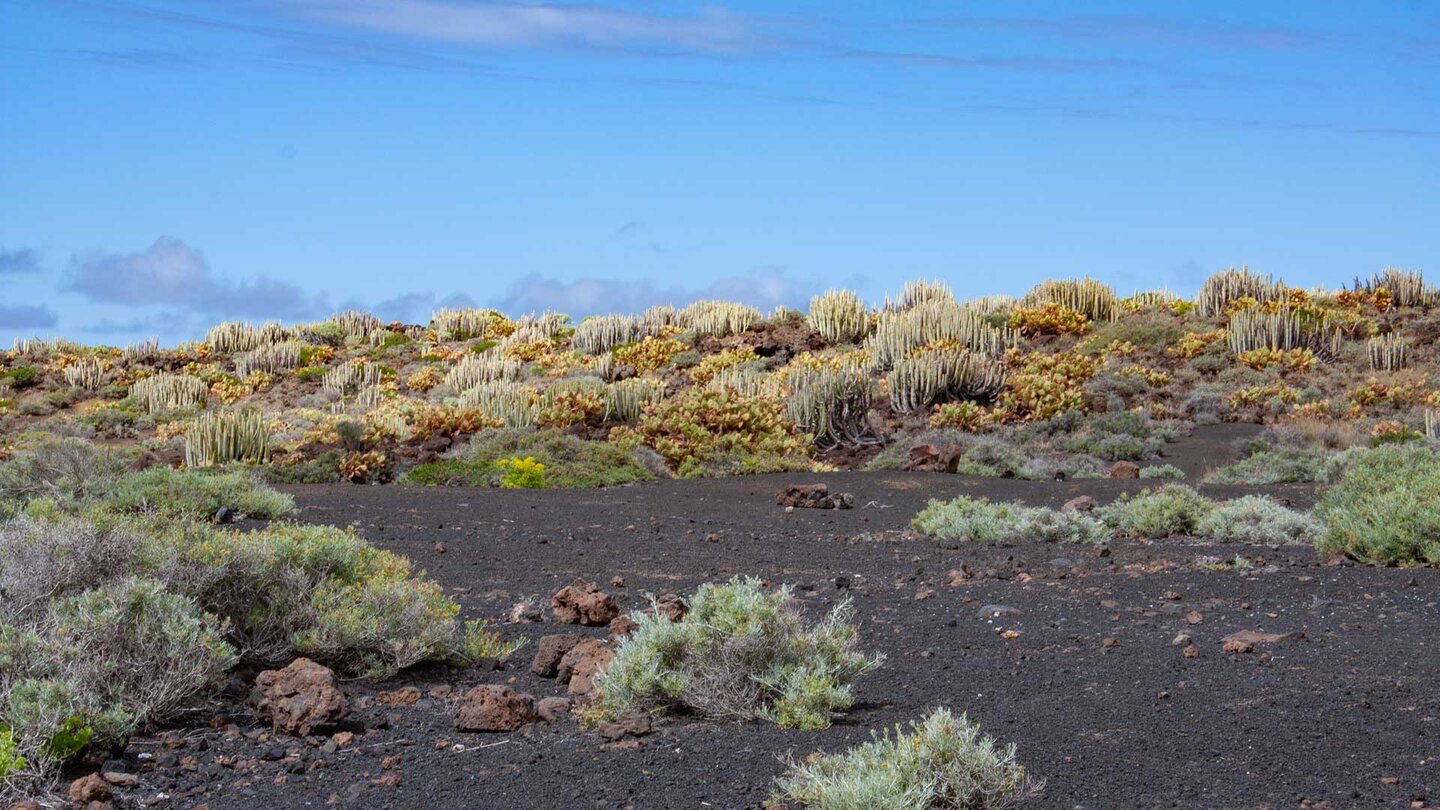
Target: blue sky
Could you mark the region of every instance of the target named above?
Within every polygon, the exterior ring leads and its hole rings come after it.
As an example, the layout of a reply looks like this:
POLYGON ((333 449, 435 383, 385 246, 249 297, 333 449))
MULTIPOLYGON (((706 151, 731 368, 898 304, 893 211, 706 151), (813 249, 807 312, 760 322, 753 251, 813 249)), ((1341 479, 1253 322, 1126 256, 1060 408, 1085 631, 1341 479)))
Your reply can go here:
POLYGON ((0 340, 38 334, 120 344, 156 335, 171 343, 226 318, 312 320, 349 305, 416 322, 442 303, 497 305, 513 313, 550 307, 578 315, 714 296, 799 306, 827 286, 850 286, 874 301, 911 278, 944 278, 961 294, 1019 293, 1043 278, 1091 275, 1128 290, 1164 286, 1187 293, 1213 271, 1241 262, 1296 283, 1333 285, 1390 266, 1440 271, 1440 5, 1427 2, 1344 3, 740 2, 495 3, 471 0, 9 0, 0 5, 0 340))

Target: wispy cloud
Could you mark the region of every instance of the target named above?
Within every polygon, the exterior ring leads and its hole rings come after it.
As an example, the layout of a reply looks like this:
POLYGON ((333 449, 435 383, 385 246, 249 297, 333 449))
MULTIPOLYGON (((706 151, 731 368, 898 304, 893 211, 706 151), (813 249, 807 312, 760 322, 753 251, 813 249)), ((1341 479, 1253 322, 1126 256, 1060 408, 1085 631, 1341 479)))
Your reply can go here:
POLYGON ((37 305, 22 305, 20 306, 0 306, 0 329, 45 329, 54 327, 57 322, 57 316, 49 307, 37 305))
POLYGON ((29 274, 38 273, 41 268, 39 255, 35 250, 26 248, 16 249, 7 249, 0 246, 0 276, 29 274))
POLYGON ((839 51, 835 55, 846 59, 914 66, 950 69, 1028 71, 1052 73, 1071 73, 1141 69, 1152 70, 1158 69, 1142 61, 1123 58, 1096 58, 1028 56, 958 56, 920 52, 904 52, 852 49, 839 51))
POLYGON ((563 312, 578 317, 615 312, 634 313, 656 304, 684 305, 696 300, 715 298, 743 302, 766 310, 779 305, 799 305, 807 299, 814 287, 797 281, 779 267, 760 267, 738 275, 720 278, 703 287, 691 288, 673 286, 667 287, 650 280, 629 281, 589 277, 570 281, 534 274, 523 277, 512 284, 506 295, 493 303, 509 314, 550 310, 563 312))
POLYGON ((216 275, 200 253, 179 239, 163 236, 147 249, 133 253, 97 253, 73 259, 62 289, 80 294, 92 302, 138 306, 159 305, 174 306, 216 317, 305 318, 323 314, 326 309, 323 297, 309 295, 295 285, 264 277, 238 282, 216 275))
POLYGON ((1221 50, 1291 51, 1318 48, 1328 41, 1324 34, 1296 27, 1243 25, 1199 20, 1184 20, 1146 15, 1072 15, 1053 18, 1019 17, 976 17, 954 16, 925 21, 927 25, 944 25, 949 27, 1024 32, 1078 41, 1221 50))
POLYGON ((666 15, 596 4, 492 2, 458 2, 443 0, 289 0, 284 5, 309 19, 417 38, 498 48, 525 47, 579 47, 610 50, 659 48, 716 53, 734 53, 754 49, 764 40, 752 18, 720 7, 706 8, 690 15, 666 15))

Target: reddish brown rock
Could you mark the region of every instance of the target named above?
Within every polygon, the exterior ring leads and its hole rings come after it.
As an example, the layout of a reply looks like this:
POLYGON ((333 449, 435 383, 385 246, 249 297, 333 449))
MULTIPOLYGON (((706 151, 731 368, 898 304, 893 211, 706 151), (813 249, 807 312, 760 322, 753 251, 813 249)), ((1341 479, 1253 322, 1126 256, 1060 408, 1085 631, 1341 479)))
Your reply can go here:
POLYGON ((567 697, 547 697, 539 700, 536 705, 537 715, 541 721, 552 724, 557 723, 569 715, 571 707, 571 700, 567 697))
POLYGON ((299 658, 283 669, 265 671, 258 675, 250 698, 261 715, 268 718, 276 729, 292 735, 307 736, 319 729, 334 725, 349 714, 348 703, 331 670, 306 658, 299 658))
POLYGON ((962 453, 959 447, 951 447, 941 448, 931 444, 922 444, 910 448, 903 469, 910 471, 955 473, 962 453))
POLYGON ((1123 461, 1117 461, 1112 465, 1109 476, 1113 479, 1137 479, 1139 476, 1139 466, 1133 462, 1123 461))
POLYGON ((393 691, 381 692, 375 696, 375 702, 381 705, 393 707, 406 707, 415 706, 421 698, 421 693, 417 687, 407 686, 393 691))
POLYGON ((531 670, 534 674, 544 677, 555 677, 557 668, 563 656, 582 640, 581 636, 570 634, 554 634, 545 636, 538 640, 536 652, 532 660, 531 670))
POLYGON ((619 607, 614 598, 603 591, 593 583, 577 578, 575 581, 556 592, 551 599, 552 616, 556 622, 564 624, 580 624, 588 626, 605 626, 620 613, 619 607))
POLYGON ((688 603, 681 597, 672 593, 666 593, 656 598, 654 608, 658 613, 667 617, 672 621, 680 621, 687 615, 689 610, 688 603))
POLYGON ((608 639, 613 644, 632 633, 640 625, 628 614, 624 614, 611 621, 609 627, 609 634, 608 639))
POLYGON ((591 697, 595 689, 597 677, 610 663, 614 658, 614 651, 602 641, 586 638, 564 655, 557 669, 557 678, 568 685, 568 691, 571 697, 578 701, 583 701, 591 697))
POLYGON ((649 712, 642 709, 633 709, 623 713, 613 721, 601 724, 597 727, 597 731, 602 738, 608 741, 614 741, 629 737, 637 738, 653 733, 653 719, 649 712))
POLYGON ((1066 501, 1062 508, 1062 512, 1069 512, 1088 513, 1098 508, 1099 504, 1093 497, 1087 495, 1083 495, 1066 501))
POLYGON ((108 784, 99 773, 93 773, 72 781, 68 791, 68 797, 72 803, 79 805, 86 805, 92 802, 108 802, 113 796, 113 792, 108 784))
POLYGON ((848 509, 853 507, 853 495, 846 493, 830 494, 826 484, 810 484, 806 485, 790 485, 776 494, 776 503, 782 506, 794 508, 848 509))
POLYGON ((469 689, 457 704, 454 715, 454 725, 457 730, 471 732, 507 732, 516 730, 539 719, 533 698, 502 685, 483 685, 469 689))

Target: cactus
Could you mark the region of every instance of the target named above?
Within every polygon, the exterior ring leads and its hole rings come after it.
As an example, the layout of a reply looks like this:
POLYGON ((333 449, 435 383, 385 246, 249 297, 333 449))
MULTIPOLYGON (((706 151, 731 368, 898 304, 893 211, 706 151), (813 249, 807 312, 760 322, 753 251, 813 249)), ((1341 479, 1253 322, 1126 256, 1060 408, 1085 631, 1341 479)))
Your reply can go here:
POLYGON ((946 284, 939 280, 930 281, 917 280, 904 283, 899 299, 891 301, 887 295, 882 311, 891 312, 899 312, 911 309, 917 306, 931 304, 955 304, 955 298, 946 284))
POLYGON ((967 399, 991 399, 998 393, 1005 380, 1004 365, 986 355, 955 349, 931 349, 898 360, 888 378, 891 406, 898 413, 908 413, 942 402, 967 399))
POLYGON ((1262 304, 1283 299, 1287 292, 1285 286, 1272 280, 1270 276, 1262 276, 1242 267, 1239 271, 1232 267, 1212 276, 1203 283, 1196 298, 1196 310, 1200 316, 1210 318, 1223 316, 1231 303, 1243 298, 1250 298, 1262 304))
POLYGON ((192 422, 185 435, 185 462, 187 467, 206 467, 233 462, 252 463, 264 463, 269 459, 270 437, 262 414, 252 408, 238 411, 221 410, 205 413, 192 422))
POLYGON ((1382 288, 1389 293, 1391 303, 1396 306, 1411 307, 1429 307, 1434 305, 1440 295, 1434 286, 1424 282, 1422 271, 1407 271, 1396 268, 1386 268, 1382 272, 1372 275, 1371 279, 1362 285, 1357 282, 1355 290, 1373 294, 1382 288))
POLYGON ((357 310, 348 310, 336 314, 330 320, 339 326, 348 339, 353 338, 359 342, 368 342, 373 333, 383 330, 384 326, 380 319, 372 314, 357 310))
POLYGON ((1392 333, 1372 338, 1367 341, 1367 351, 1371 368, 1380 371, 1397 371, 1406 367, 1408 360, 1409 345, 1396 333, 1392 333))
POLYGON ((509 381, 522 379, 526 375, 527 367, 522 361, 506 358, 489 352, 482 354, 473 354, 465 356, 450 369, 445 378, 445 383, 458 392, 463 392, 485 383, 504 380, 509 381))
POLYGON ((471 308, 461 309, 441 308, 433 313, 429 325, 435 332, 437 341, 459 341, 492 336, 492 330, 496 324, 504 320, 503 316, 493 310, 484 310, 471 308))
POLYGON ((80 360, 67 366, 63 370, 64 377, 69 385, 89 391, 99 390, 106 382, 106 364, 98 358, 89 358, 80 360))
POLYGON ((746 398, 762 396, 775 397, 779 395, 779 382, 775 376, 749 365, 742 365, 719 370, 705 383, 706 387, 715 390, 726 390, 746 398))
POLYGON ((122 359, 128 364, 135 365, 152 361, 159 356, 159 343, 158 338, 152 338, 146 341, 131 344, 122 351, 122 359))
POLYGON ((635 342, 653 333, 649 332, 643 318, 638 316, 629 316, 613 314, 586 319, 576 328, 572 338, 572 349, 592 355, 607 352, 618 346, 635 342))
POLYGON ((341 397, 358 393, 361 389, 373 386, 380 381, 382 374, 381 367, 361 361, 352 361, 335 367, 326 372, 322 380, 322 390, 327 393, 341 397))
POLYGON ((268 322, 258 328, 239 321, 220 323, 208 331, 204 341, 216 354, 232 354, 251 351, 289 338, 289 332, 277 322, 268 322))
POLYGON ((630 422, 639 418, 646 406, 659 402, 664 398, 666 387, 664 381, 646 377, 637 377, 611 383, 605 390, 605 406, 604 417, 605 421, 630 422))
POLYGON ((790 393, 784 398, 787 417, 810 436, 818 449, 827 450, 842 446, 851 447, 881 443, 869 420, 872 382, 868 373, 858 368, 811 368, 800 371, 789 378, 790 393))
POLYGON ((682 311, 682 316, 696 333, 723 337, 742 332, 764 318, 756 308, 736 303, 711 300, 693 302, 682 311))
POLYGON ((301 363, 301 354, 308 345, 300 341, 286 341, 286 342, 263 346, 253 350, 235 355, 234 364, 237 376, 245 378, 255 371, 262 371, 268 374, 272 374, 297 368, 301 363))
POLYGON ((1325 360, 1333 359, 1339 350, 1342 335, 1340 327, 1326 312, 1308 307, 1294 307, 1284 305, 1268 310, 1258 307, 1240 309, 1231 314, 1227 331, 1232 352, 1237 355, 1259 349, 1286 351, 1294 349, 1310 349, 1316 357, 1325 360))
POLYGON ((992 326, 980 312, 951 303, 939 301, 914 306, 904 310, 882 312, 866 345, 877 369, 888 369, 898 360, 931 343, 950 342, 960 347, 985 354, 998 355, 1016 344, 1019 336, 1010 328, 992 326))
POLYGON ((1113 288, 1096 280, 1085 278, 1080 280, 1049 280, 1034 287, 1020 302, 1023 307, 1039 307, 1045 304, 1055 304, 1084 314, 1092 321, 1114 321, 1120 312, 1119 300, 1113 288))
POLYGON ((486 416, 501 422, 507 427, 534 427, 538 415, 540 402, 536 390, 509 380, 492 380, 470 388, 459 396, 460 408, 478 410, 486 416))
POLYGON ((868 310, 857 294, 847 290, 832 290, 811 299, 808 317, 808 324, 828 342, 834 345, 859 343, 869 331, 868 310))
POLYGON ((204 405, 208 394, 208 385, 202 380, 193 376, 177 374, 162 373, 135 381, 130 390, 130 395, 136 403, 152 414, 179 408, 185 408, 204 405))

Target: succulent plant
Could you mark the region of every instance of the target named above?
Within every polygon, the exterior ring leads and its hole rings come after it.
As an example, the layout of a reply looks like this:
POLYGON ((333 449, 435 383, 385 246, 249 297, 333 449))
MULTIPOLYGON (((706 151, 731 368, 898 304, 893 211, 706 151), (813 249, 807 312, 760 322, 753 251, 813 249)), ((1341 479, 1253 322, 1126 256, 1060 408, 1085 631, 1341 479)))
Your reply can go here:
POLYGON ((1409 344, 1397 333, 1390 333, 1385 335, 1375 337, 1367 341, 1367 351, 1371 368, 1380 371, 1397 371, 1406 367, 1409 357, 1409 344))
POLYGON ((892 408, 898 413, 908 413, 942 402, 971 399, 989 399, 997 394, 1006 379, 1004 365, 990 356, 960 349, 939 349, 921 350, 914 355, 897 360, 887 379, 892 408))
POLYGON ((828 342, 835 345, 859 343, 867 334, 870 326, 868 310, 857 294, 847 290, 832 290, 811 299, 807 320, 810 326, 828 342))
POLYGON ((1113 321, 1120 313, 1119 300, 1113 288, 1096 280, 1085 278, 1078 280, 1048 280, 1033 288, 1019 303, 1025 307, 1039 307, 1045 304, 1055 304, 1083 314, 1093 321, 1113 321))
POLYGON ((192 422, 185 434, 185 462, 187 467, 206 467, 233 462, 252 463, 264 463, 269 459, 270 438, 262 413, 251 408, 237 411, 225 410, 207 412, 192 422))
POLYGON ((182 374, 161 373, 153 376, 140 379, 131 386, 130 395, 136 403, 152 414, 174 409, 192 407, 205 404, 208 393, 208 385, 198 377, 182 374))

